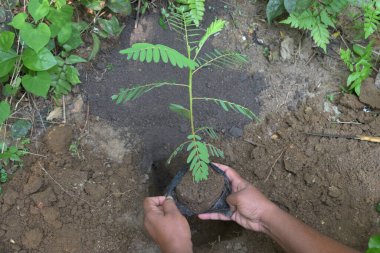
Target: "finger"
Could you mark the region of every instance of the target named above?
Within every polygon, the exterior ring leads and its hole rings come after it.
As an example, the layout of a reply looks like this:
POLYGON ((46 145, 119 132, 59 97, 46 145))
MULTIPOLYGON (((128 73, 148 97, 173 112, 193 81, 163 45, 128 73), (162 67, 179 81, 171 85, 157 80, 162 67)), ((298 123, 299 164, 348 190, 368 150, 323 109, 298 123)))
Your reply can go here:
POLYGON ((236 210, 236 208, 238 205, 238 193, 231 193, 231 194, 227 196, 226 201, 230 206, 231 210, 236 210))
POLYGON ((226 173, 227 176, 230 181, 234 191, 239 191, 242 186, 247 184, 247 181, 242 178, 235 170, 228 166, 222 164, 214 163, 212 164, 214 164, 226 173))
POLYGON ((154 212, 158 214, 163 214, 162 208, 161 207, 165 200, 165 197, 163 196, 160 196, 156 197, 151 197, 145 198, 144 203, 144 209, 145 213, 154 212))
POLYGON ((198 217, 199 219, 204 220, 223 220, 227 221, 231 220, 230 218, 220 213, 206 213, 202 214, 199 214, 198 217))
POLYGON ((167 197, 163 204, 163 207, 164 215, 180 214, 180 213, 172 197, 167 197))

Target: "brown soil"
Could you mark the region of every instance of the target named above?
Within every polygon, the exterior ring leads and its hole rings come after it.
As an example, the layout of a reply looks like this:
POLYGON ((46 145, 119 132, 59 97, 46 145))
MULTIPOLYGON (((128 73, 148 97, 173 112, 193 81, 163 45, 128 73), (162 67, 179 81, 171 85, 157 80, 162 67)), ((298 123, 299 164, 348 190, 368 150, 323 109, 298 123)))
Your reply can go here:
POLYGON ((211 208, 216 202, 221 195, 224 188, 224 177, 221 175, 215 172, 209 167, 210 171, 208 179, 195 184, 191 173, 186 173, 182 180, 178 185, 175 190, 179 201, 184 204, 188 207, 195 213, 200 213, 205 212, 211 208))

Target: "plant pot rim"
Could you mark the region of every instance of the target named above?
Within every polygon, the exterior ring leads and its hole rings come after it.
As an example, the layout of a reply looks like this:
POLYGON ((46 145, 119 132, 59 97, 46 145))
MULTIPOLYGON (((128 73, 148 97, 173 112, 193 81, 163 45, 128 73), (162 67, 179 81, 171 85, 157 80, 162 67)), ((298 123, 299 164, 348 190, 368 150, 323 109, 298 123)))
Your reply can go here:
POLYGON ((224 171, 222 170, 213 163, 209 163, 209 167, 215 172, 223 176, 224 178, 224 186, 219 198, 217 198, 211 208, 204 212, 195 212, 192 210, 185 204, 179 201, 176 195, 175 189, 185 175, 189 170, 189 165, 183 166, 177 173, 171 181, 167 188, 165 192, 165 196, 171 196, 174 200, 178 208, 182 214, 188 217, 202 213, 207 213, 214 212, 221 213, 231 218, 232 213, 229 206, 226 201, 226 197, 231 194, 231 185, 229 180, 224 171))

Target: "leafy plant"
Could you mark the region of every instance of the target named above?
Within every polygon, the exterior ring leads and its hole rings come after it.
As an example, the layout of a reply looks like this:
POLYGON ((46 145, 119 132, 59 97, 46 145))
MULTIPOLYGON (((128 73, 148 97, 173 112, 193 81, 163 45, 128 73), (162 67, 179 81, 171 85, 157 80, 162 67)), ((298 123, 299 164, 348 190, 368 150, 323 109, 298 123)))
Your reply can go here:
POLYGON ((181 11, 189 13, 189 17, 197 27, 198 27, 203 18, 205 10, 205 0, 175 0, 175 2, 179 4, 181 11))
POLYGON ((375 0, 374 0, 366 2, 366 1, 363 2, 364 18, 364 31, 365 35, 364 35, 366 39, 375 32, 380 24, 380 2, 375 0))
MULTIPOLYGON (((175 86, 181 88, 187 89, 189 97, 188 109, 184 105, 170 104, 169 109, 188 120, 189 122, 191 131, 187 137, 187 141, 179 145, 168 159, 168 163, 180 152, 186 148, 189 153, 187 160, 194 179, 197 182, 207 179, 208 175, 208 165, 210 162, 210 156, 223 157, 224 155, 223 151, 202 139, 201 134, 209 135, 212 138, 217 138, 217 134, 212 128, 208 127, 195 128, 193 104, 197 102, 212 102, 218 105, 226 111, 230 110, 241 114, 250 119, 256 119, 254 113, 245 107, 231 102, 220 99, 203 97, 193 97, 194 75, 199 71, 208 66, 225 67, 229 67, 236 68, 247 62, 246 57, 235 52, 224 51, 224 52, 216 50, 210 53, 203 53, 202 48, 209 38, 223 30, 226 22, 217 18, 204 32, 197 28, 199 21, 194 20, 194 13, 182 7, 173 7, 176 9, 167 16, 167 21, 172 29, 181 35, 186 47, 186 55, 182 54, 176 50, 162 44, 138 43, 134 44, 130 47, 120 52, 126 55, 128 60, 134 60, 146 63, 165 63, 181 69, 184 68, 188 71, 188 82, 184 84, 162 81, 150 84, 140 85, 125 89, 121 89, 119 93, 111 97, 117 104, 124 103, 135 100, 151 90, 161 88, 167 86, 175 86)), ((181 1, 188 4, 192 1, 181 1)))
POLYGON ((370 76, 372 72, 373 63, 372 60, 372 43, 370 43, 364 49, 358 45, 353 45, 353 52, 349 48, 345 50, 341 48, 340 54, 341 58, 344 62, 348 68, 351 73, 347 79, 347 86, 349 91, 354 91, 359 97, 362 82, 370 76))
POLYGON ((368 250, 364 253, 380 253, 380 235, 375 235, 371 237, 368 243, 368 250))

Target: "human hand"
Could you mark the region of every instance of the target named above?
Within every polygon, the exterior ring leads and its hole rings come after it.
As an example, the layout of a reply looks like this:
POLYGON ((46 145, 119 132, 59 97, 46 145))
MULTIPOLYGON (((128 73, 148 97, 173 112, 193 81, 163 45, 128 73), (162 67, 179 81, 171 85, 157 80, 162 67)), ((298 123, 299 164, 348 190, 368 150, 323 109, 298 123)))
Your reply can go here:
POLYGON ((270 210, 277 207, 269 200, 257 189, 251 184, 242 178, 240 176, 236 171, 229 167, 224 165, 215 163, 215 165, 225 172, 231 183, 232 189, 232 193, 227 198, 227 202, 230 206, 233 213, 231 218, 219 213, 207 213, 198 215, 199 218, 205 220, 232 220, 247 229, 248 229, 260 232, 265 232, 265 225, 263 222, 264 215, 270 210))
POLYGON ((172 198, 165 198, 163 195, 158 197, 153 197, 145 198, 144 203, 144 213, 145 211, 144 226, 153 239, 159 246, 162 252, 167 253, 188 253, 192 252, 191 234, 189 225, 185 217, 178 210, 172 198))

